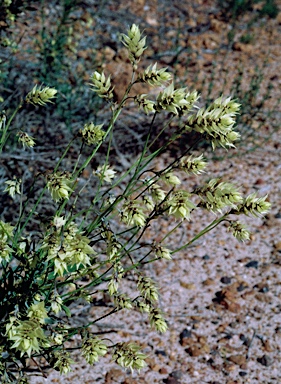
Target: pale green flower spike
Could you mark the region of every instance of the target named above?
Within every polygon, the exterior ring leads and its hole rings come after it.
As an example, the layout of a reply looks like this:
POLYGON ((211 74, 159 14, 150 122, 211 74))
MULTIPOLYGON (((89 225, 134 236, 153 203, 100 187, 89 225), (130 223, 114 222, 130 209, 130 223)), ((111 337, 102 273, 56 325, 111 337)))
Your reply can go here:
POLYGON ((219 212, 221 213, 223 208, 228 207, 236 208, 240 204, 244 201, 241 195, 236 186, 231 183, 225 182, 220 182, 220 178, 216 178, 210 180, 204 187, 196 189, 195 192, 201 199, 202 201, 199 205, 214 213, 219 212))
POLYGON ((3 260, 4 261, 8 262, 10 258, 12 253, 14 252, 12 248, 9 246, 8 242, 12 239, 14 227, 9 224, 5 223, 2 221, 0 221, 0 264, 3 260))
POLYGON ((182 170, 188 174, 192 173, 195 174, 201 174, 207 166, 207 162, 205 161, 204 160, 203 155, 202 153, 199 157, 195 157, 191 156, 187 157, 187 156, 182 157, 179 163, 179 169, 182 170))
POLYGON ((149 65, 145 71, 141 74, 138 77, 137 81, 144 82, 152 86, 159 86, 168 81, 172 78, 171 74, 167 72, 167 68, 163 68, 159 70, 157 68, 157 64, 156 62, 153 66, 149 65))
POLYGON ((35 143, 34 138, 30 136, 27 133, 20 131, 17 134, 18 138, 19 137, 18 141, 22 143, 23 147, 29 147, 27 148, 34 147, 35 143))
POLYGON ((134 102, 136 103, 139 108, 143 108, 144 112, 147 114, 152 113, 150 112, 155 112, 154 106, 155 104, 155 102, 148 99, 146 94, 139 94, 141 95, 136 95, 134 98, 134 102))
POLYGON ((69 353, 65 351, 56 351, 55 353, 54 351, 54 356, 52 360, 52 365, 54 368, 59 370, 61 374, 66 374, 71 371, 71 364, 74 364, 74 362, 70 357, 69 353))
POLYGON ((33 89, 27 95, 25 99, 27 103, 30 103, 34 105, 38 104, 39 105, 44 106, 48 102, 52 103, 51 99, 54 98, 57 93, 57 91, 55 88, 45 87, 42 88, 41 85, 37 90, 37 85, 35 85, 33 89))
POLYGON ((106 253, 109 258, 109 261, 113 261, 118 257, 119 251, 122 247, 122 245, 112 236, 107 242, 107 244, 106 253))
POLYGON ((164 111, 171 112, 174 114, 178 115, 179 113, 182 109, 183 108, 189 104, 187 100, 185 99, 186 93, 186 88, 174 89, 174 85, 172 82, 168 87, 158 94, 156 102, 155 109, 158 112, 164 111))
POLYGON ((125 223, 127 225, 133 225, 133 224, 138 226, 141 227, 145 226, 146 222, 146 218, 143 212, 143 208, 139 205, 137 201, 129 201, 125 202, 120 213, 121 219, 121 221, 125 223))
POLYGON ((114 353, 113 353, 112 357, 114 361, 122 367, 126 368, 130 368, 133 373, 134 369, 139 370, 145 367, 146 365, 145 361, 146 355, 140 352, 141 347, 134 343, 129 342, 129 343, 124 342, 122 343, 123 342, 116 344, 114 353))
POLYGON ((122 42, 129 52, 129 58, 135 70, 137 68, 137 64, 139 61, 141 56, 146 48, 145 46, 146 42, 146 37, 141 38, 141 33, 139 28, 137 25, 133 24, 129 30, 127 31, 127 35, 123 34, 121 35, 122 37, 122 42))
POLYGON ((5 181, 5 184, 7 184, 7 186, 4 191, 5 192, 7 192, 13 199, 15 195, 15 194, 19 194, 21 193, 20 189, 21 183, 22 182, 21 179, 15 179, 11 180, 5 181))
POLYGON ((131 309, 133 307, 131 299, 124 294, 117 294, 115 295, 114 296, 114 302, 115 306, 119 309, 131 309))
POLYGON ((184 100, 187 102, 183 104, 178 108, 179 115, 184 115, 190 112, 190 111, 194 106, 194 105, 196 102, 200 97, 197 91, 192 91, 194 92, 187 92, 184 97, 184 100))
POLYGON ((90 254, 94 256, 95 252, 89 244, 90 240, 80 232, 79 234, 77 227, 74 223, 71 223, 67 229, 66 228, 63 234, 64 236, 62 242, 61 233, 57 232, 48 235, 44 238, 42 248, 47 250, 47 260, 54 260, 54 272, 61 276, 68 270, 68 266, 79 268, 80 266, 84 267, 87 265, 91 264, 90 254))
POLYGON ((82 136, 83 141, 88 145, 97 144, 103 141, 103 139, 105 135, 105 131, 102 130, 102 128, 103 124, 99 125, 95 125, 92 123, 88 123, 90 124, 85 124, 83 129, 80 130, 80 133, 82 136))
POLYGON ((57 230, 58 230, 63 227, 66 223, 67 220, 62 216, 63 217, 55 216, 54 215, 53 224, 57 230))
POLYGON ((181 182, 179 178, 172 173, 174 172, 169 171, 167 172, 161 176, 161 178, 166 184, 174 186, 181 184, 181 182))
POLYGON ((142 313, 149 313, 151 309, 151 303, 149 303, 146 301, 140 300, 136 300, 138 301, 134 301, 134 303, 137 309, 142 313))
POLYGON ((189 219, 190 217, 191 211, 197 207, 188 199, 191 195, 191 194, 185 191, 181 190, 175 192, 170 195, 168 199, 165 203, 165 208, 167 207, 168 209, 168 214, 173 215, 177 218, 182 219, 189 219))
POLYGON ((155 205, 151 197, 146 195, 143 195, 142 198, 144 204, 148 210, 152 211, 154 209, 155 205))
POLYGON ((233 235, 233 236, 239 240, 239 241, 243 241, 242 242, 250 239, 250 233, 247 229, 246 226, 239 221, 232 221, 230 222, 229 231, 231 231, 233 235))
POLYGON ((42 302, 32 304, 28 311, 27 316, 28 317, 39 322, 40 324, 44 324, 46 319, 48 318, 48 315, 46 310, 44 301, 40 301, 42 302))
POLYGON ((8 324, 6 328, 6 334, 8 339, 15 342, 12 347, 19 351, 21 357, 26 353, 30 357, 32 353, 39 352, 42 347, 48 347, 49 343, 46 337, 42 328, 37 320, 32 319, 32 320, 19 321, 11 326, 8 324))
POLYGON ((143 298, 144 298, 150 302, 154 302, 158 301, 158 291, 152 279, 148 277, 140 276, 139 277, 137 284, 138 289, 140 292, 143 298))
POLYGON ((266 202, 267 196, 267 195, 263 197, 258 197, 257 198, 256 193, 252 193, 244 199, 244 201, 238 206, 236 210, 235 210, 230 213, 239 214, 252 215, 255 217, 261 217, 268 213, 271 207, 271 203, 267 201, 266 202))
POLYGON ((7 241, 13 237, 13 231, 15 227, 10 225, 10 224, 4 222, 0 220, 0 239, 4 241, 7 241))
POLYGON ((152 184, 149 188, 149 190, 151 194, 153 200, 157 202, 160 202, 164 200, 166 195, 165 191, 157 184, 155 183, 156 184, 152 184))
POLYGON ((100 339, 97 337, 91 337, 91 335, 88 335, 87 337, 83 339, 82 348, 82 354, 88 363, 92 365, 93 364, 98 361, 100 356, 104 356, 107 352, 107 347, 105 343, 100 339))
POLYGON ((60 172, 60 171, 53 174, 48 175, 47 178, 48 182, 47 183, 47 187, 50 192, 52 197, 55 202, 57 202, 63 199, 69 199, 69 195, 73 192, 72 186, 73 182, 70 178, 69 174, 65 172, 60 172))
POLYGON ((193 131, 193 130, 202 134, 211 141, 213 149, 214 149, 219 145, 225 148, 231 147, 235 147, 234 142, 238 140, 241 135, 239 133, 232 130, 235 123, 234 117, 239 112, 240 105, 230 98, 223 100, 221 96, 212 104, 207 108, 202 108, 196 113, 188 117, 187 123, 185 126, 185 131, 193 131))
POLYGON ((51 305, 51 310, 56 314, 57 314, 61 311, 63 302, 62 298, 57 294, 56 294, 52 296, 51 305))
POLYGON ((149 317, 150 325, 155 328, 158 332, 163 333, 167 332, 168 326, 164 318, 163 317, 162 313, 159 308, 154 308, 150 310, 149 317))
POLYGON ((111 82, 110 75, 107 79, 102 71, 101 75, 99 72, 95 71, 92 75, 90 79, 93 82, 89 85, 93 87, 93 91, 96 92, 99 97, 104 98, 108 100, 112 99, 114 95, 113 96, 113 91, 114 87, 112 87, 111 82))
POLYGON ((157 257, 162 258, 167 260, 171 260, 172 259, 171 255, 171 251, 167 248, 166 248, 162 246, 156 245, 152 247, 157 257))
POLYGON ((111 184, 113 179, 115 178, 116 171, 115 171, 108 165, 101 165, 95 170, 97 171, 93 171, 93 174, 99 178, 100 180, 105 181, 111 184))
POLYGON ((0 131, 3 129, 5 129, 6 120, 6 116, 5 111, 2 111, 0 115, 0 131))
POLYGON ((2 239, 0 237, 0 264, 3 260, 4 261, 8 262, 11 256, 12 252, 14 252, 12 248, 2 239))
POLYGON ((110 296, 111 296, 115 295, 118 291, 118 287, 119 285, 117 280, 116 280, 115 276, 112 276, 112 277, 107 286, 108 292, 110 296))

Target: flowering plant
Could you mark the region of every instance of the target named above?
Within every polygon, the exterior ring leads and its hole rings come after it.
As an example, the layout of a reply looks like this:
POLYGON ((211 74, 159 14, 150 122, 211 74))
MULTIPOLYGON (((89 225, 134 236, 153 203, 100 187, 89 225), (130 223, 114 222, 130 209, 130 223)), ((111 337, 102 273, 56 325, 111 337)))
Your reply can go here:
MULTIPOLYGON (((0 221, 1 277, 0 311, 1 349, 0 367, 3 383, 27 382, 28 359, 34 358, 41 372, 50 367, 66 374, 71 368, 72 360, 68 352, 68 341, 78 334, 82 355, 89 364, 93 364, 106 354, 110 354, 115 362, 125 368, 140 370, 145 366, 146 355, 140 351, 140 346, 132 342, 115 342, 93 334, 91 327, 101 319, 96 318, 79 327, 71 323, 72 303, 78 302, 91 303, 98 292, 106 292, 112 300, 112 306, 104 316, 113 316, 118 311, 138 311, 147 314, 150 325, 161 333, 168 329, 162 310, 158 306, 158 288, 152 279, 144 274, 142 265, 161 259, 171 260, 173 254, 189 245, 222 222, 227 221, 234 236, 241 240, 249 240, 249 230, 234 217, 242 215, 262 216, 271 208, 266 197, 258 197, 254 194, 244 197, 234 184, 213 178, 206 184, 188 192, 181 185, 182 174, 202 174, 207 166, 207 162, 203 155, 193 156, 189 148, 164 169, 156 171, 153 165, 155 160, 186 132, 197 132, 201 138, 210 142, 213 147, 232 148, 240 136, 234 129, 235 118, 240 106, 234 99, 218 97, 208 108, 199 108, 196 104, 199 98, 198 92, 182 88, 176 88, 167 69, 158 69, 156 63, 138 74, 138 64, 145 49, 146 39, 135 24, 122 37, 132 65, 132 78, 120 103, 114 102, 113 87, 110 76, 95 71, 91 78, 91 89, 110 105, 112 113, 110 121, 102 124, 86 123, 73 139, 82 142, 74 169, 65 170, 62 164, 73 143, 69 144, 52 170, 37 176, 35 183, 44 175, 44 186, 29 211, 21 199, 19 216, 11 223, 0 221), (114 125, 123 109, 129 105, 130 100, 147 114, 151 114, 151 123, 142 151, 129 168, 120 173, 110 166, 108 154, 105 162, 92 170, 92 175, 98 179, 93 199, 86 211, 75 211, 75 204, 82 194, 78 189, 78 179, 91 163, 103 144, 107 144, 109 153, 114 125), (184 224, 199 208, 219 215, 197 235, 176 249, 170 249, 166 242, 174 230, 184 224), (156 115, 169 114, 168 124, 174 119, 179 119, 176 130, 161 147, 153 152, 151 135, 156 115), (29 232, 43 196, 50 193, 56 213, 46 221, 32 237, 29 232), (161 217, 174 217, 174 227, 166 233, 162 240, 146 240, 147 229, 161 217), (130 92, 135 84, 139 82, 162 88, 154 100, 145 94, 131 96, 130 92), (130 273, 135 284, 132 295, 122 290, 122 281, 130 273), (91 147, 91 153, 79 164, 85 145, 91 147), (44 357, 45 364, 37 358, 44 357)), ((5 146, 16 112, 28 103, 44 108, 47 102, 53 103, 57 92, 54 88, 34 86, 11 116, 1 115, 1 151, 5 146)), ((13 199, 21 198, 28 192, 22 180, 7 180, 5 190, 13 199)), ((21 130, 18 134, 19 141, 28 148, 36 147, 36 140, 21 130)))

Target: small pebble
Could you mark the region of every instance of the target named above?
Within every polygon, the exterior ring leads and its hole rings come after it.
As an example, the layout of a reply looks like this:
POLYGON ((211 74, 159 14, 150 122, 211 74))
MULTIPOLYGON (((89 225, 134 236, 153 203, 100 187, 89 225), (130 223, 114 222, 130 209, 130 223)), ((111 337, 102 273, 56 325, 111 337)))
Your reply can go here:
POLYGON ((240 292, 241 292, 247 288, 249 287, 246 285, 243 284, 245 283, 242 283, 238 285, 240 286, 237 287, 237 291, 240 292))
POLYGON ((201 258, 204 260, 209 260, 210 258, 210 256, 206 254, 207 255, 205 255, 201 258))
POLYGON ((190 330, 186 328, 180 333, 180 339, 182 340, 184 338, 191 338, 192 336, 192 334, 191 330, 190 330))
POLYGON ((222 277, 220 281, 224 284, 230 284, 231 282, 231 278, 226 276, 222 277))
POLYGON ((253 268, 257 269, 258 267, 258 261, 254 260, 253 260, 249 262, 244 266, 247 268, 253 268))
POLYGON ((182 376, 183 374, 180 370, 177 370, 173 371, 170 375, 170 377, 177 378, 175 379, 180 379, 182 376))
POLYGON ((271 357, 270 359, 270 356, 266 355, 261 356, 263 357, 257 358, 257 360, 258 362, 263 365, 267 367, 271 365, 272 363, 273 365, 273 361, 271 357))

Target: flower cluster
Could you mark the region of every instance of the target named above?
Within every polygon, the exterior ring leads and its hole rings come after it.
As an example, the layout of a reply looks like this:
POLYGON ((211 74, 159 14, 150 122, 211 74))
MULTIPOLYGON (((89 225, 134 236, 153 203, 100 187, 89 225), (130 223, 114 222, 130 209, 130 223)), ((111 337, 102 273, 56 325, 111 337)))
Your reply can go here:
POLYGON ((165 68, 157 69, 157 64, 156 62, 153 66, 149 65, 143 73, 139 75, 137 81, 144 82, 152 86, 159 86, 171 79, 171 74, 167 72, 167 68, 165 68))
POLYGON ((123 342, 125 343, 119 343, 115 346, 115 350, 112 357, 114 361, 122 367, 126 368, 130 368, 133 373, 134 368, 135 369, 139 370, 146 366, 145 359, 147 356, 139 351, 141 349, 137 344, 133 343, 127 343, 123 342))
POLYGON ((165 111, 170 112, 176 115, 178 115, 183 108, 188 105, 189 105, 189 102, 185 99, 186 95, 186 88, 174 89, 174 85, 172 82, 169 86, 159 93, 156 100, 155 109, 158 112, 165 111))
POLYGON ((47 312, 45 308, 45 303, 44 301, 40 301, 42 302, 35 303, 31 305, 26 316, 37 321, 41 324, 44 324, 46 319, 48 318, 47 312))
POLYGON ((19 142, 21 142, 24 148, 26 147, 30 148, 34 147, 35 143, 34 138, 27 134, 27 133, 20 131, 17 134, 19 142))
POLYGON ((98 360, 100 356, 104 356, 107 352, 107 347, 106 345, 102 340, 97 337, 92 337, 88 335, 88 336, 83 339, 82 348, 82 354, 86 360, 89 364, 93 364, 98 361, 98 360))
POLYGON ((226 182, 222 182, 217 178, 211 180, 201 188, 196 189, 195 193, 201 198, 200 206, 205 208, 210 211, 214 213, 219 212, 221 213, 223 208, 228 207, 236 208, 236 206, 242 203, 243 199, 240 192, 238 190, 232 183, 226 182))
POLYGON ((127 49, 129 53, 129 58, 131 62, 134 67, 135 70, 136 68, 141 56, 146 48, 145 46, 146 42, 146 37, 142 38, 140 30, 138 26, 134 24, 133 24, 129 30, 127 32, 127 36, 126 34, 122 34, 122 42, 127 49))
POLYGON ((14 250, 10 247, 9 242, 12 240, 14 227, 2 221, 0 221, 0 262, 4 261, 2 260, 9 261, 11 255, 13 251, 14 250))
POLYGON ((51 299, 51 310, 56 314, 57 314, 61 311, 63 302, 62 298, 55 292, 52 296, 51 299))
POLYGON ((65 351, 58 351, 54 352, 53 356, 50 362, 52 366, 62 374, 67 374, 71 369, 71 364, 75 363, 74 362, 70 357, 69 353, 65 351))
POLYGON ((137 286, 143 298, 150 302, 153 302, 158 301, 158 291, 152 279, 148 277, 145 277, 140 275, 138 281, 137 286))
POLYGON ((167 171, 169 172, 165 172, 161 177, 161 181, 162 180, 167 184, 173 186, 175 186, 181 184, 181 182, 179 178, 175 175, 174 175, 172 171, 167 171))
POLYGON ((88 145, 98 144, 98 143, 102 142, 105 135, 105 131, 102 130, 102 128, 103 124, 99 125, 95 125, 92 123, 88 123, 90 124, 85 124, 83 129, 80 130, 80 133, 82 136, 83 141, 88 145))
POLYGON ((133 307, 131 299, 124 294, 115 294, 114 297, 114 303, 116 307, 116 308, 121 309, 131 309, 133 307))
MULTIPOLYGON (((122 279, 124 273, 124 269, 120 261, 118 260, 114 260, 113 268, 113 272, 107 286, 109 295, 112 296, 114 296, 116 300, 117 295, 118 297, 118 292, 119 280, 122 279)), ((129 298, 128 304, 130 308, 130 306, 131 300, 129 298)), ((118 307, 119 304, 116 302, 118 307)))
POLYGON ((239 221, 231 221, 229 226, 229 230, 232 232, 233 236, 239 240, 240 241, 245 241, 250 239, 250 233, 247 229, 246 226, 239 221))
POLYGON ((75 224, 71 223, 64 231, 55 231, 45 237, 41 248, 47 251, 47 260, 51 260, 54 261, 54 269, 55 273, 61 276, 68 271, 68 267, 76 266, 76 268, 82 267, 91 264, 90 256, 95 254, 95 252, 89 244, 90 240, 80 232, 75 224))
POLYGON ((151 184, 150 182, 150 185, 149 190, 153 200, 156 202, 161 202, 165 199, 166 195, 165 191, 156 183, 151 184))
POLYGON ((234 147, 234 142, 240 138, 240 134, 232 130, 235 123, 235 115, 239 112, 240 105, 230 98, 224 100, 221 96, 207 108, 202 108, 196 113, 188 117, 185 127, 185 131, 195 131, 204 135, 206 139, 210 140, 214 150, 219 145, 225 148, 230 147, 234 147))
POLYGON ((179 115, 185 115, 190 112, 196 102, 200 97, 197 91, 194 91, 190 92, 185 90, 184 100, 179 107, 178 110, 179 115))
POLYGON ((39 105, 44 106, 48 102, 52 103, 51 99, 53 99, 57 93, 57 91, 55 88, 45 87, 39 87, 38 89, 36 84, 33 89, 28 93, 25 99, 27 103, 30 103, 34 105, 38 104, 39 105))
POLYGON ((93 175, 98 177, 101 181, 105 181, 109 183, 112 183, 112 181, 115 177, 115 175, 116 171, 115 171, 108 165, 99 165, 95 171, 93 171, 93 175))
POLYGON ((7 118, 5 112, 6 111, 1 111, 0 116, 0 131, 5 128, 5 126, 7 118))
POLYGON ((150 325, 155 328, 158 332, 163 333, 167 332, 168 326, 164 318, 163 317, 162 312, 157 308, 153 308, 152 310, 151 308, 149 315, 150 325))
POLYGON ((136 200, 131 200, 133 201, 126 201, 123 206, 121 212, 120 211, 121 221, 123 222, 127 225, 136 225, 140 227, 141 227, 145 226, 146 220, 145 216, 143 212, 143 208, 140 205, 136 200))
POLYGON ((9 180, 5 181, 5 184, 7 184, 7 186, 4 191, 5 192, 7 192, 13 199, 15 195, 15 194, 19 194, 21 193, 20 189, 21 183, 21 179, 18 179, 18 180, 14 178, 13 180, 9 180))
POLYGON ((191 195, 191 194, 183 190, 178 190, 178 191, 171 193, 168 198, 164 205, 168 212, 168 214, 180 219, 189 219, 190 217, 191 211, 196 208, 196 205, 189 199, 191 195))
POLYGON ((197 175, 202 173, 208 164, 204 161, 203 154, 201 154, 201 155, 197 157, 193 157, 192 155, 188 157, 186 156, 182 157, 179 163, 179 169, 183 171, 188 174, 192 173, 197 175))
POLYGON ((258 197, 257 198, 256 193, 252 193, 245 198, 237 208, 232 211, 232 213, 237 214, 253 215, 255 217, 261 217, 265 215, 270 210, 271 204, 270 202, 266 201, 267 197, 267 195, 263 197, 258 197))
POLYGON ((155 205, 154 201, 153 201, 152 197, 149 196, 144 194, 143 196, 142 194, 142 200, 146 208, 151 211, 154 209, 155 205))
POLYGON ((49 346, 49 343, 39 322, 35 319, 28 320, 22 321, 18 320, 14 317, 10 317, 10 321, 6 327, 6 335, 9 341, 14 342, 11 348, 15 348, 19 352, 21 357, 26 353, 30 357, 32 353, 39 352, 41 348, 49 346))
POLYGON ((158 245, 154 245, 153 248, 154 253, 155 251, 156 256, 162 259, 162 258, 167 260, 171 260, 171 252, 168 248, 158 245))
POLYGON ((109 261, 114 261, 117 259, 119 252, 122 247, 122 245, 117 241, 113 235, 111 235, 109 239, 108 237, 106 244, 107 244, 106 253, 108 255, 109 259, 109 261))
POLYGON ((73 191, 72 187, 73 183, 73 180, 72 180, 67 172, 59 172, 61 171, 48 175, 47 178, 48 182, 47 183, 47 187, 50 192, 52 197, 55 202, 57 202, 63 199, 67 199, 68 200, 70 195, 73 191))
POLYGON ((141 95, 137 95, 134 97, 134 101, 139 108, 142 108, 145 113, 148 114, 152 112, 155 112, 155 107, 154 109, 155 102, 148 99, 146 94, 139 94, 141 95))
POLYGON ((151 303, 147 302, 147 300, 143 299, 139 298, 141 299, 139 299, 135 301, 134 302, 136 308, 142 313, 149 313, 151 309, 151 303))
POLYGON ((111 84, 111 82, 110 75, 107 79, 102 71, 101 75, 99 72, 95 71, 92 75, 90 80, 93 82, 89 84, 93 87, 93 91, 97 93, 98 96, 107 100, 109 100, 113 98, 113 91, 114 87, 111 84))

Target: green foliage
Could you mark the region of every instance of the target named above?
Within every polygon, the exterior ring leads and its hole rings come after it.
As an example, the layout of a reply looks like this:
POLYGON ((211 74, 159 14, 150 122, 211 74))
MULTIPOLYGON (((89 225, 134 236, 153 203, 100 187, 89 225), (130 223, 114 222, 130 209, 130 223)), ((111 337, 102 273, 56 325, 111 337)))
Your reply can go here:
MULTIPOLYGON (((229 182, 214 179, 191 191, 181 186, 181 179, 190 174, 202 174, 208 163, 202 155, 192 155, 192 145, 161 170, 155 168, 159 156, 186 132, 197 132, 199 139, 206 141, 213 147, 232 148, 240 136, 234 129, 235 119, 241 105, 231 98, 219 97, 207 107, 198 108, 199 93, 176 87, 166 69, 157 69, 156 64, 150 65, 138 75, 136 70, 147 43, 136 24, 122 38, 132 66, 131 79, 119 104, 113 100, 111 78, 96 70, 91 79, 92 91, 107 102, 111 114, 108 120, 105 115, 102 124, 87 122, 73 136, 59 158, 54 160, 51 166, 33 176, 33 182, 30 186, 21 180, 7 180, 5 192, 17 203, 18 214, 13 215, 12 223, 0 221, 1 276, 0 311, 1 353, 0 366, 3 383, 28 382, 24 375, 28 368, 28 357, 35 359, 39 373, 50 367, 64 374, 70 371, 73 361, 70 355, 69 343, 76 335, 83 356, 88 363, 93 364, 108 353, 121 367, 139 370, 145 367, 146 355, 140 351, 140 346, 132 342, 117 342, 91 334, 91 326, 107 316, 112 316, 119 311, 135 311, 146 314, 151 327, 160 333, 166 332, 168 326, 163 313, 158 307, 159 294, 157 284, 144 272, 143 265, 164 259, 171 263, 171 255, 185 248, 223 222, 228 222, 231 232, 241 241, 249 239, 249 230, 235 218, 242 215, 258 217, 266 214, 270 207, 267 197, 258 197, 254 194, 244 197, 236 186, 229 182), (124 171, 116 170, 110 164, 115 125, 124 109, 136 108, 151 116, 150 124, 140 153, 124 171), (196 214, 198 209, 219 214, 212 222, 185 243, 171 250, 167 245, 175 230, 196 214), (91 303, 96 296, 107 292, 113 305, 100 317, 85 320, 85 324, 77 326, 71 318, 77 303, 91 303), (166 141, 155 150, 152 149, 152 134, 157 116, 161 117, 161 131, 170 131, 166 141), (162 88, 156 93, 131 95, 135 84, 142 83, 162 88), (159 227, 161 218, 173 218, 173 226, 159 239, 160 230, 147 236, 150 229, 159 227), (82 211, 77 206, 87 188, 92 192, 82 211), (98 167, 92 165, 102 150, 107 155, 98 167), (44 218, 46 198, 53 210, 52 214, 44 218), (131 277, 130 291, 124 289, 124 279, 131 277), (81 177, 86 170, 91 175, 86 180, 81 177), (68 156, 76 162, 67 162, 68 156)), ((9 135, 18 135, 18 140, 30 150, 36 150, 36 139, 12 126, 19 111, 25 108, 27 115, 31 105, 38 114, 56 102, 57 90, 52 87, 35 87, 23 96, 14 111, 2 112, 0 122, 0 149, 6 149, 9 135)))
POLYGON ((224 16, 231 19, 235 19, 240 16, 241 16, 247 12, 253 11, 253 6, 258 3, 262 3, 262 7, 259 11, 258 14, 260 17, 267 16, 271 18, 275 18, 278 14, 278 8, 275 0, 218 0, 218 4, 221 9, 224 16))
POLYGON ((240 38, 240 42, 245 44, 249 44, 253 43, 254 39, 254 35, 251 33, 247 33, 243 34, 240 38))
POLYGON ((57 14, 56 27, 50 31, 47 23, 51 20, 46 20, 45 11, 45 5, 43 0, 41 3, 41 10, 42 28, 40 32, 40 41, 37 42, 40 50, 40 63, 38 67, 40 70, 39 76, 41 77, 43 82, 51 83, 55 80, 57 81, 62 74, 63 70, 67 68, 67 64, 65 58, 68 44, 71 37, 72 25, 70 17, 72 12, 75 10, 77 4, 77 0, 59 0, 59 13, 57 14))
POLYGON ((225 16, 229 17, 234 19, 248 11, 252 10, 252 8, 255 2, 255 0, 218 0, 218 4, 225 16))
POLYGON ((263 6, 260 11, 261 16, 268 16, 271 18, 276 18, 279 12, 279 10, 275 1, 276 0, 266 0, 263 5, 263 6))

